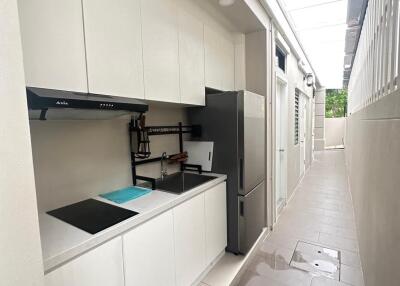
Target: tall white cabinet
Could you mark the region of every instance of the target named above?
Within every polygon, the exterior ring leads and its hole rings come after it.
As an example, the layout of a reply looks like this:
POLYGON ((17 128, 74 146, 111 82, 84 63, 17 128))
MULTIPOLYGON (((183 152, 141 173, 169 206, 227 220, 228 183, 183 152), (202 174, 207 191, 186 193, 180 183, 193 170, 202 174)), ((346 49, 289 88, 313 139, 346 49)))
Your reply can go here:
POLYGON ((183 9, 180 9, 178 18, 179 28, 179 57, 180 79, 180 95, 182 103, 200 105, 205 105, 205 86, 204 63, 205 58, 204 55, 204 34, 203 23, 198 19, 183 9))
POLYGON ((178 19, 177 4, 175 0, 141 0, 141 8, 143 51, 144 73, 145 99, 167 102, 180 102, 179 81, 179 59, 178 36, 178 19))
POLYGON ((45 286, 111 286, 124 286, 124 276, 122 250, 122 237, 117 237, 67 263, 53 271, 45 275, 45 286))
POLYGON ((172 210, 164 213, 132 230, 123 236, 125 275, 125 286, 145 285, 150 286, 158 286, 160 285, 171 286, 175 285, 175 267, 174 254, 173 215, 172 210))
POLYGON ((205 61, 205 82, 207 87, 223 90, 234 90, 235 66, 234 59, 235 61, 235 50, 233 41, 227 38, 227 36, 209 25, 204 25, 205 61))
POLYGON ((83 0, 83 6, 87 61, 87 67, 89 91, 93 93, 144 99, 143 67, 140 0, 83 0))
POLYGON ((81 0, 64 0, 60 1, 48 0, 39 0, 33 1, 19 0, 18 3, 23 51, 25 76, 27 86, 38 87, 83 92, 87 92, 87 84, 85 50, 84 39, 82 9, 81 0))

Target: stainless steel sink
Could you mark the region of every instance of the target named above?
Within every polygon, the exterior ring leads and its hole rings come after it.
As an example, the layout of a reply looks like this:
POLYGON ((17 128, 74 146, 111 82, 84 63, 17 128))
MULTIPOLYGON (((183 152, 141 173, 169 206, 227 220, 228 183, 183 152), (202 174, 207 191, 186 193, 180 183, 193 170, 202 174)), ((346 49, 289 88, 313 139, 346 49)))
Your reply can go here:
POLYGON ((189 173, 181 172, 177 172, 167 176, 162 179, 156 179, 156 187, 157 189, 173 193, 180 194, 187 191, 216 178, 215 176, 204 175, 189 173))

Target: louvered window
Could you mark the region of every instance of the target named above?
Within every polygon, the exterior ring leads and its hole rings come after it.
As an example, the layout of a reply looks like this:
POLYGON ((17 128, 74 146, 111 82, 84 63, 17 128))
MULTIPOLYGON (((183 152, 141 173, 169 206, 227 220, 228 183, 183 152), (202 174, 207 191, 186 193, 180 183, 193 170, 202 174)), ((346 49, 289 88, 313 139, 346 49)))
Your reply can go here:
POLYGON ((295 92, 295 99, 294 118, 294 142, 296 146, 299 142, 299 99, 300 93, 298 89, 296 89, 295 92))

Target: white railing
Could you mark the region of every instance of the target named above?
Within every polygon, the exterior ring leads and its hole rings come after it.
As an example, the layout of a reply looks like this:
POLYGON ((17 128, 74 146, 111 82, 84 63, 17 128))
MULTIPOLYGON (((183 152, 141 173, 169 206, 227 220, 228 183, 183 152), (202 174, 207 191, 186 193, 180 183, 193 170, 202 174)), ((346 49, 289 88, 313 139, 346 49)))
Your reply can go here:
POLYGON ((400 70, 399 43, 399 0, 369 0, 352 69, 351 75, 348 87, 349 96, 348 101, 348 109, 351 114, 389 94, 400 87, 399 68, 400 70))

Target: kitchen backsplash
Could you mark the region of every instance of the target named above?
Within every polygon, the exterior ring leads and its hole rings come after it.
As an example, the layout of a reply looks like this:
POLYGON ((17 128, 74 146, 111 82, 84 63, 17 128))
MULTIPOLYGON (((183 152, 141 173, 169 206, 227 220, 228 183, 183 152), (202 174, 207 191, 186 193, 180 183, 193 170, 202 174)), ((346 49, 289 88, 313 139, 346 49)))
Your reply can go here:
MULTIPOLYGON (((65 121, 30 121, 34 167, 39 212, 43 212, 85 199, 106 192, 131 185, 132 183, 130 164, 129 141, 127 130, 129 121, 128 117, 109 120, 65 121)), ((186 123, 185 109, 181 107, 172 107, 166 104, 160 105, 152 104, 146 118, 146 125, 175 125, 180 121, 186 123)), ((151 151, 154 156, 159 156, 165 151, 170 154, 179 152, 178 136, 174 135, 151 137, 151 151)), ((160 177, 160 165, 158 162, 137 167, 137 174, 155 177, 160 177)), ((168 172, 173 172, 179 169, 177 165, 168 165, 168 172)))

